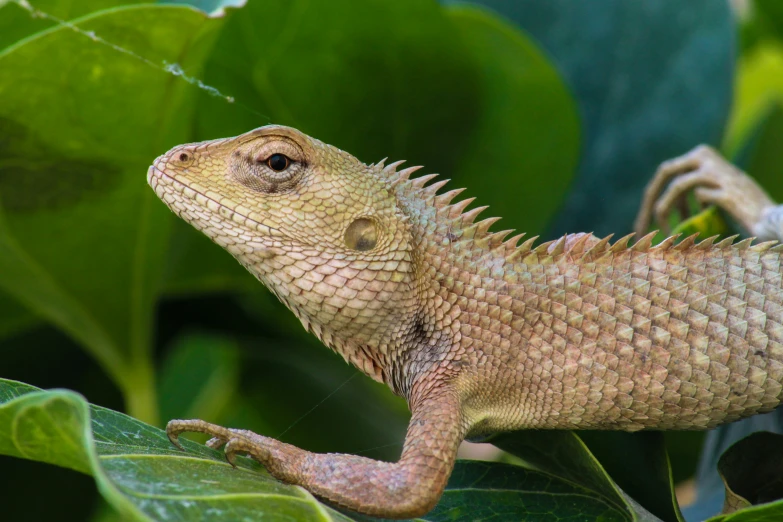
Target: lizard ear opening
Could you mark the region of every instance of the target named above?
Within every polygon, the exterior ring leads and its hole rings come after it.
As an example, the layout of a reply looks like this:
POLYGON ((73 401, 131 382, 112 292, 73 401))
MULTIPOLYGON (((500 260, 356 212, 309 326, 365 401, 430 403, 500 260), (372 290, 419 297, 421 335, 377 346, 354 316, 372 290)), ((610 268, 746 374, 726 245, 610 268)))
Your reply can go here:
POLYGON ((375 224, 371 219, 365 218, 358 218, 349 225, 345 233, 344 238, 345 243, 348 248, 359 251, 368 251, 373 249, 377 244, 378 240, 378 236, 375 224))

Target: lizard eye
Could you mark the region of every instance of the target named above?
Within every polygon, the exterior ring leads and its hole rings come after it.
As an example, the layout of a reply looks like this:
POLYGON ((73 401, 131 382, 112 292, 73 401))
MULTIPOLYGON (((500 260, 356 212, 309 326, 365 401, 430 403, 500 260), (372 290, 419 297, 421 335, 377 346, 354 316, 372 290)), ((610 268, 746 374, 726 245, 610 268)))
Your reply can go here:
POLYGON ((276 153, 267 158, 266 163, 273 171, 277 172, 281 172, 285 170, 290 166, 291 160, 286 156, 280 153, 276 153))
POLYGON ((305 155, 297 144, 281 138, 262 142, 256 146, 253 142, 249 151, 232 158, 234 174, 238 181, 253 190, 265 193, 275 193, 287 190, 295 186, 306 171, 307 166, 305 155))

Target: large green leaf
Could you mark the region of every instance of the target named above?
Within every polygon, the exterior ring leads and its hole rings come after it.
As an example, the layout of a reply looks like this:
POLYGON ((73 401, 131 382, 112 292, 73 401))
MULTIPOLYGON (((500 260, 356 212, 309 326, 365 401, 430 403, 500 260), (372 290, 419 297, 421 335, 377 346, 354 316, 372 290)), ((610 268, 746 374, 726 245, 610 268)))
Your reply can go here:
POLYGON ((582 231, 594 231, 598 234, 623 233, 631 228, 644 187, 660 162, 685 152, 700 143, 719 144, 731 101, 735 46, 735 27, 728 2, 709 0, 662 0, 652 1, 596 0, 577 2, 570 0, 469 0, 491 8, 514 22, 537 41, 562 73, 576 98, 582 119, 583 147, 579 170, 571 191, 550 231, 554 235, 582 231))
MULTIPOLYGON (((153 306, 166 253, 170 215, 146 186, 144 174, 151 158, 175 143, 187 141, 193 113, 193 99, 197 91, 137 57, 97 43, 65 27, 54 27, 0 53, 0 230, 0 287, 78 339, 97 359, 127 393, 129 405, 138 414, 155 421, 148 355, 153 306)), ((103 11, 75 22, 83 30, 92 31, 154 63, 177 62, 190 70, 198 70, 221 24, 190 8, 141 6, 103 11)))
POLYGON ((233 109, 218 99, 203 99, 199 105, 197 137, 212 138, 235 135, 270 122, 292 126, 343 149, 370 163, 386 157, 424 164, 430 169, 449 172, 458 161, 453 152, 466 146, 477 115, 479 101, 475 67, 452 22, 435 3, 410 0, 394 2, 337 0, 330 2, 271 0, 249 2, 243 9, 230 11, 219 39, 205 67, 204 82, 233 95, 238 103, 233 109), (259 21, 264 21, 264 30, 259 30, 259 21))
POLYGON ((26 3, 15 0, 0 0, 0 50, 36 33, 53 27, 61 20, 65 21, 82 17, 100 10, 138 3, 144 0, 35 0, 26 3))
POLYGON ((617 522, 632 520, 622 506, 603 496, 597 495, 595 491, 579 482, 573 482, 543 471, 496 463, 462 461, 455 470, 440 503, 423 520, 435 522, 478 520, 556 522, 574 520, 617 522))
MULTIPOLYGON (((539 431, 533 430, 504 434, 493 437, 491 442, 502 449, 520 458, 531 467, 582 487, 594 498, 598 498, 618 512, 623 514, 625 520, 652 522, 661 520, 638 503, 638 499, 633 499, 616 484, 576 433, 564 431, 539 431)), ((663 514, 666 520, 677 520, 676 509, 656 503, 657 510, 663 514)), ((634 469, 639 473, 660 473, 656 464, 650 469, 634 469)), ((634 454, 633 447, 627 454, 632 456, 628 463, 643 460, 634 454)), ((647 464, 653 463, 659 456, 648 459, 647 464)), ((637 490, 639 485, 632 484, 637 490)), ((668 464, 663 465, 668 471, 668 464)), ((628 484, 627 477, 623 477, 628 484)))
POLYGON ((187 452, 183 453, 172 446, 164 432, 122 414, 87 404, 80 395, 65 390, 43 391, 14 381, 0 380, 0 453, 62 466, 93 475, 103 496, 116 510, 134 520, 232 520, 253 519, 262 514, 273 520, 347 520, 344 516, 322 505, 302 489, 281 484, 260 470, 258 465, 247 459, 239 459, 237 471, 233 469, 218 452, 201 445, 184 441, 187 452))
POLYGON ((554 216, 570 185, 576 168, 579 151, 579 121, 574 100, 554 66, 534 43, 518 30, 484 11, 462 6, 448 10, 476 63, 480 65, 481 106, 478 118, 466 150, 456 154, 459 162, 453 176, 456 182, 469 188, 469 196, 478 195, 480 203, 492 203, 491 212, 508 220, 502 225, 520 228, 529 233, 541 233, 554 216))

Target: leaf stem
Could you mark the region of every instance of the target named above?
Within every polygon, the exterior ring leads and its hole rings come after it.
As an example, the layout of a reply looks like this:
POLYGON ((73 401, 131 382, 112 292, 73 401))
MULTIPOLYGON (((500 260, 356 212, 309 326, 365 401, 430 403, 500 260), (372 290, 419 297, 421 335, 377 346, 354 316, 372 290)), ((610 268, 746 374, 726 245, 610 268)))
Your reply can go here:
POLYGON ((137 360, 127 367, 122 380, 119 384, 124 397, 128 415, 152 425, 158 426, 160 422, 155 374, 151 361, 146 357, 141 360, 137 360))

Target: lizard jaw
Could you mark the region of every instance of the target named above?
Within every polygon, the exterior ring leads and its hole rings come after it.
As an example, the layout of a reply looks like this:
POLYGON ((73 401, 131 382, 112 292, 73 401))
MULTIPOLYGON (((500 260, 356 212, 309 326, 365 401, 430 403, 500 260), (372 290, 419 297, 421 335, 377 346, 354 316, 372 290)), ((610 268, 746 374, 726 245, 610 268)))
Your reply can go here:
POLYGON ((242 212, 238 205, 227 204, 225 199, 218 201, 209 195, 207 191, 194 184, 188 184, 168 174, 154 164, 148 168, 147 182, 163 202, 174 212, 200 230, 204 229, 199 224, 192 221, 190 217, 182 214, 186 207, 191 207, 199 209, 203 215, 203 209, 208 209, 210 213, 219 214, 222 218, 247 227, 260 233, 260 237, 284 237, 280 231, 263 223, 257 219, 242 212), (198 206, 188 205, 189 200, 195 202, 198 206))
POLYGON ((147 181, 156 194, 172 211, 236 257, 240 258, 251 256, 255 261, 270 259, 280 254, 279 250, 268 244, 271 239, 284 237, 279 231, 239 212, 224 200, 219 202, 209 196, 201 187, 188 185, 157 167, 157 162, 148 168, 147 181), (229 220, 248 230, 249 234, 258 235, 253 239, 242 239, 226 234, 223 229, 215 227, 209 216, 217 214, 223 220, 229 220))

